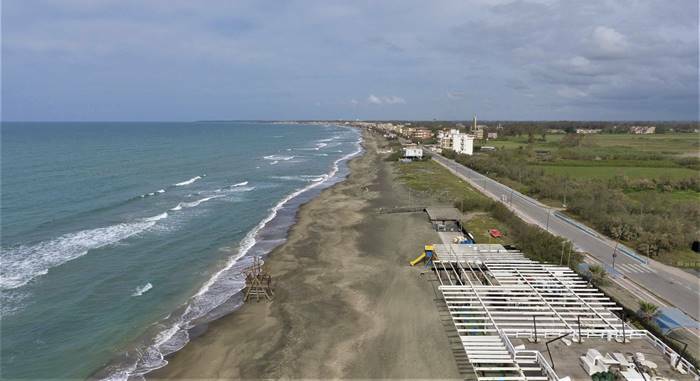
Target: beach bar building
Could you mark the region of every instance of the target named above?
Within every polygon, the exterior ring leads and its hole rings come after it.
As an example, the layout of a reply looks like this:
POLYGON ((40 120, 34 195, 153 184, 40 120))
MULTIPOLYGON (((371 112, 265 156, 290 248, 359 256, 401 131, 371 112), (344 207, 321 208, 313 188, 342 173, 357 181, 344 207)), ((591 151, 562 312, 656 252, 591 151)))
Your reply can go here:
POLYGON ((436 231, 440 231, 463 232, 460 220, 463 217, 458 209, 451 207, 429 207, 424 209, 428 216, 433 227, 436 231))
POLYGON ((481 381, 512 380, 591 380, 593 374, 615 373, 628 380, 698 379, 698 373, 694 366, 649 332, 632 327, 616 315, 623 309, 567 267, 541 263, 527 258, 520 252, 492 244, 434 244, 433 270, 439 282, 439 291, 446 305, 468 360, 477 379, 481 381))
POLYGON ((418 146, 412 145, 403 148, 404 153, 403 157, 407 159, 411 159, 412 160, 417 159, 419 160, 423 158, 423 148, 418 146))

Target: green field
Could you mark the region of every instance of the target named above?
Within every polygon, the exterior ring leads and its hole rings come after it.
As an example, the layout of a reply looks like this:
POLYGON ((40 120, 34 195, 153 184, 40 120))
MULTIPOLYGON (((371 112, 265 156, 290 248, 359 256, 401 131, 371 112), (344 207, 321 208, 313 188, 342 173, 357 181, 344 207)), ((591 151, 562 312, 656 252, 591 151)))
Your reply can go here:
POLYGON ((679 179, 694 176, 698 176, 698 171, 686 168, 660 167, 644 167, 622 166, 608 165, 593 166, 577 165, 573 166, 569 165, 533 165, 529 167, 543 169, 546 173, 580 179, 607 179, 615 177, 641 178, 658 179, 666 177, 673 179, 679 179))
POLYGON ((620 134, 599 134, 592 136, 592 143, 601 147, 621 147, 638 151, 653 152, 664 154, 697 154, 700 149, 700 134, 696 133, 669 133, 665 134, 642 135, 620 134))
MULTIPOLYGON (((586 135, 587 147, 576 148, 581 150, 586 149, 593 153, 597 151, 603 153, 619 152, 626 153, 631 151, 664 155, 700 156, 700 133, 669 133, 665 134, 643 135, 619 134, 596 134, 586 135)), ((519 137, 515 136, 482 142, 480 145, 493 146, 499 149, 517 149, 521 147, 524 149, 529 147, 527 136, 523 135, 519 137)), ((565 134, 548 134, 545 141, 540 140, 541 135, 535 135, 535 140, 531 145, 531 149, 538 150, 554 151, 560 148, 559 142, 564 138, 565 134)))

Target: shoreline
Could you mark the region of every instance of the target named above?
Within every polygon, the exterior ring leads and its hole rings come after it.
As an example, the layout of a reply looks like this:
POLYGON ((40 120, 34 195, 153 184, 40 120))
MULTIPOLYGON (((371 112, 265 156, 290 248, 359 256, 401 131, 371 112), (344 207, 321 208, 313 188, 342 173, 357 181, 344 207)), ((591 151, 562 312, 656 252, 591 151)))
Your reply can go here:
POLYGON ((148 379, 195 378, 365 378, 371 377, 406 378, 460 378, 451 347, 433 300, 435 290, 407 265, 406 258, 421 249, 423 243, 438 239, 422 215, 378 215, 375 208, 391 205, 406 199, 406 195, 395 181, 390 167, 377 152, 382 140, 364 131, 365 154, 348 161, 350 174, 342 181, 322 190, 318 196, 298 208, 296 223, 291 227, 287 240, 268 254, 265 265, 272 276, 275 297, 272 302, 248 302, 235 311, 208 324, 207 329, 168 359, 167 365, 146 375, 148 379))
MULTIPOLYGON (((224 262, 222 267, 213 271, 208 280, 196 289, 197 291, 167 317, 148 328, 143 335, 144 341, 133 346, 92 374, 88 379, 113 380, 125 380, 134 377, 146 377, 167 365, 167 361, 188 345, 192 340, 206 332, 210 324, 235 312, 243 305, 242 292, 245 286, 241 271, 252 263, 253 257, 257 256, 266 260, 270 253, 285 242, 297 221, 297 217, 301 207, 317 197, 325 190, 343 181, 350 174, 348 163, 363 152, 363 136, 360 130, 355 145, 357 149, 336 159, 327 172, 320 179, 295 190, 283 198, 269 210, 268 214, 242 238, 238 245, 238 249, 224 262), (197 303, 211 303, 212 296, 218 300, 213 308, 200 313, 200 308, 205 307, 197 303), (207 294, 212 287, 219 290, 213 295, 207 294)), ((345 128, 355 129, 354 127, 338 126, 345 128)))

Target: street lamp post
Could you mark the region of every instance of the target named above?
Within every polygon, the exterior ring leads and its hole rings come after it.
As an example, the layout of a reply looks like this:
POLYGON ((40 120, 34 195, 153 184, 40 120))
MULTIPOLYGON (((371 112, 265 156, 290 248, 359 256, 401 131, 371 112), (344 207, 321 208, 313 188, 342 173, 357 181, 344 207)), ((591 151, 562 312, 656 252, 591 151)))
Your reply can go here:
POLYGON ((560 267, 563 264, 563 260, 565 244, 567 242, 563 241, 562 243, 562 247, 560 261, 560 267))
POLYGON ((566 208, 566 202, 567 188, 567 184, 565 180, 564 184, 564 188, 563 203, 562 207, 566 208))
POLYGON ((551 211, 550 209, 547 209, 547 218, 546 227, 546 231, 548 231, 550 217, 551 211))
POLYGON ((619 242, 617 242, 614 248, 612 255, 612 268, 614 272, 615 270, 615 259, 617 256, 617 247, 618 249, 619 242))

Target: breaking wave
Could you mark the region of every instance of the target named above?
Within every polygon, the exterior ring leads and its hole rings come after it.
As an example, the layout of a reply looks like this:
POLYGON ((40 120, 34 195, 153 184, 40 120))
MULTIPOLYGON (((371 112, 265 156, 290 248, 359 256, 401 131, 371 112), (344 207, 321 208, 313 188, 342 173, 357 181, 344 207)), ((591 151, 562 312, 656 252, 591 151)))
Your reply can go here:
POLYGON ((257 236, 287 203, 304 193, 319 186, 335 176, 339 170, 340 163, 346 161, 362 152, 360 137, 356 143, 357 150, 340 158, 335 160, 329 172, 313 178, 317 180, 289 194, 271 208, 269 214, 247 233, 240 243, 237 252, 229 258, 223 268, 212 275, 202 286, 197 293, 190 298, 183 307, 182 311, 174 316, 170 316, 155 325, 161 330, 148 345, 136 351, 136 358, 130 364, 111 368, 106 370, 108 375, 103 379, 114 380, 126 380, 134 377, 141 378, 150 371, 164 367, 168 362, 165 357, 177 351, 186 345, 190 340, 188 331, 196 325, 195 321, 206 317, 216 309, 224 304, 245 287, 245 281, 241 274, 241 269, 246 255, 255 245, 257 236))
POLYGON ((295 156, 274 155, 267 155, 269 156, 264 156, 265 161, 266 160, 275 161, 285 161, 292 160, 295 156))
POLYGON ((89 251, 110 245, 126 239, 154 226, 158 220, 167 217, 167 212, 164 217, 160 215, 135 222, 114 224, 115 225, 65 234, 57 238, 30 245, 24 245, 3 249, 0 255, 3 264, 0 268, 0 290, 14 289, 24 286, 34 278, 47 274, 50 269, 58 266, 87 254, 89 251))
POLYGON ((145 293, 149 291, 153 287, 151 283, 149 282, 142 286, 136 288, 132 296, 141 296, 145 293))
POLYGON ((222 197, 224 196, 210 196, 191 202, 181 202, 175 207, 169 210, 174 211, 178 211, 183 209, 184 208, 190 208, 195 207, 201 204, 201 203, 217 198, 222 197))
POLYGON ((195 182, 200 179, 204 176, 207 176, 205 175, 201 176, 196 176, 188 180, 174 184, 172 185, 177 186, 182 186, 189 185, 195 182))

